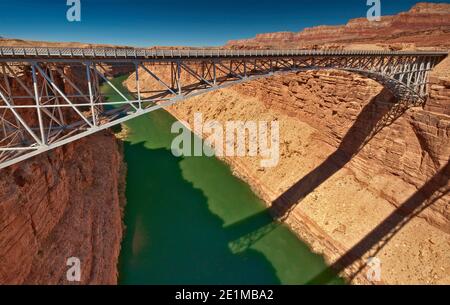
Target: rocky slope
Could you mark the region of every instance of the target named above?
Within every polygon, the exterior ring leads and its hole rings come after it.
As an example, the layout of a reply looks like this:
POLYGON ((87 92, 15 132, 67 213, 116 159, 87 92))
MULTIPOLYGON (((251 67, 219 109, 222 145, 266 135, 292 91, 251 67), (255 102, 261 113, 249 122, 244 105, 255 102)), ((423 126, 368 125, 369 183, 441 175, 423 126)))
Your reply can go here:
POLYGON ((305 29, 299 33, 285 32, 258 34, 255 38, 229 41, 226 47, 235 48, 308 48, 321 46, 332 47, 340 47, 353 44, 378 44, 393 48, 404 47, 409 44, 419 47, 430 47, 437 48, 450 47, 450 4, 419 3, 409 11, 393 16, 383 16, 380 22, 370 22, 365 18, 359 18, 351 20, 345 25, 339 26, 319 26, 305 29))

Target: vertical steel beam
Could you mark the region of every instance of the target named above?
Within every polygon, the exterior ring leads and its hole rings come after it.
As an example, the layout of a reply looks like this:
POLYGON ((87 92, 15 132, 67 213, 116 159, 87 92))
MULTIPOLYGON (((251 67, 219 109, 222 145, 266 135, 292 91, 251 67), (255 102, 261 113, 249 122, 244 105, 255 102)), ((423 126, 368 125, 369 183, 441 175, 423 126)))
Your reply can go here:
POLYGON ((177 69, 176 73, 177 77, 177 83, 178 95, 182 96, 182 92, 181 75, 181 66, 179 61, 177 61, 177 69))
POLYGON ((91 67, 91 62, 87 62, 85 63, 86 69, 87 80, 88 86, 89 96, 90 106, 91 108, 92 122, 94 126, 97 126, 96 111, 95 112, 94 98, 92 84, 91 75, 91 71, 90 65, 91 67))
POLYGON ((217 82, 216 67, 216 62, 214 61, 212 62, 213 66, 213 82, 214 86, 217 86, 217 82))
POLYGON ((32 66, 32 74, 33 86, 35 98, 36 109, 38 117, 38 121, 41 139, 41 145, 46 145, 45 131, 44 128, 42 115, 41 110, 40 99, 39 95, 37 79, 36 72, 36 67, 37 63, 33 62, 31 68, 32 66))
MULTIPOLYGON (((57 107, 58 115, 59 115, 59 119, 60 123, 58 123, 62 126, 65 125, 65 122, 63 113, 61 107, 57 107)), ((56 105, 59 105, 59 98, 56 94, 55 96, 55 101, 56 105)), ((51 76, 52 81, 54 81, 53 76, 53 74, 49 75, 51 76)), ((58 72, 58 67, 57 70, 58 72)))
POLYGON ((138 101, 138 106, 139 110, 142 110, 142 102, 141 97, 140 84, 139 77, 138 64, 136 61, 134 64, 135 68, 135 72, 136 86, 138 101))

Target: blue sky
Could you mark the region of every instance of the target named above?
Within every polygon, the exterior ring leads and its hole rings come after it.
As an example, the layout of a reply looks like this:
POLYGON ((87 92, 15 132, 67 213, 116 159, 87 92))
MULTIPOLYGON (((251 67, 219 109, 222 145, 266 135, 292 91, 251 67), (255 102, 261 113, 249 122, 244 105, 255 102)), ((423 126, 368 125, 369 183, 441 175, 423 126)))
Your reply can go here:
MULTIPOLYGON (((303 28, 323 24, 332 25, 345 23, 348 19, 365 16, 367 11, 366 0, 238 0, 219 1, 215 0, 103 0, 81 0, 81 22, 68 22, 66 18, 67 0, 0 0, 0 36, 25 39, 55 41, 75 41, 97 43, 106 43, 138 46, 171 45, 208 46, 221 45, 232 39, 249 38, 258 33, 281 31, 299 31, 303 28)), ((419 1, 409 0, 382 0, 382 15, 394 14, 406 10, 419 1)), ((450 2, 441 0, 436 2, 450 2)))

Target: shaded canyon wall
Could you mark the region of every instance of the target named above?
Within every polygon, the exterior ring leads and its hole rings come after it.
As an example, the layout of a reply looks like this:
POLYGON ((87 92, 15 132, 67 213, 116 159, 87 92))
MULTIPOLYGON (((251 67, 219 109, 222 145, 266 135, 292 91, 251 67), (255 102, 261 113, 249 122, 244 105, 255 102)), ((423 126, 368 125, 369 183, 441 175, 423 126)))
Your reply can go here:
MULTIPOLYGON (((122 235, 122 211, 124 203, 125 167, 122 158, 121 146, 112 133, 108 131, 103 131, 0 170, 0 284, 69 284, 66 278, 66 273, 69 268, 66 264, 68 257, 78 257, 81 262, 81 284, 117 284, 117 265, 122 235)), ((83 75, 77 69, 66 69, 65 73, 80 86, 83 75)), ((27 95, 16 82, 11 78, 13 93, 27 95)), ((61 79, 54 80, 63 88, 66 94, 73 93, 73 89, 66 87, 61 79)), ((31 113, 22 113, 30 124, 36 119, 31 113)), ((31 75, 26 73, 22 77, 23 81, 31 86, 31 75)), ((75 120, 76 116, 73 112, 65 112, 67 121, 75 120)), ((33 103, 25 99, 22 103, 33 103)))

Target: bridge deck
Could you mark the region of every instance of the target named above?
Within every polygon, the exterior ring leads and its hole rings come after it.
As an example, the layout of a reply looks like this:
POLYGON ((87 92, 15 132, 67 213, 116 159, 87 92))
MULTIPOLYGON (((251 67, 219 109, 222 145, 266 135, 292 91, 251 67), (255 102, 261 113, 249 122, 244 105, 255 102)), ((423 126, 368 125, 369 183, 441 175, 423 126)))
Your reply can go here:
POLYGON ((116 48, 69 48, 47 47, 0 47, 0 60, 23 59, 55 59, 68 60, 72 59, 113 60, 131 60, 135 59, 144 60, 156 60, 167 59, 171 60, 180 59, 194 59, 217 58, 268 57, 290 57, 297 56, 301 57, 314 56, 420 56, 445 56, 449 53, 445 51, 391 51, 339 50, 286 50, 282 49, 278 50, 237 50, 215 49, 199 49, 179 50, 175 49, 161 50, 156 49, 116 48))

